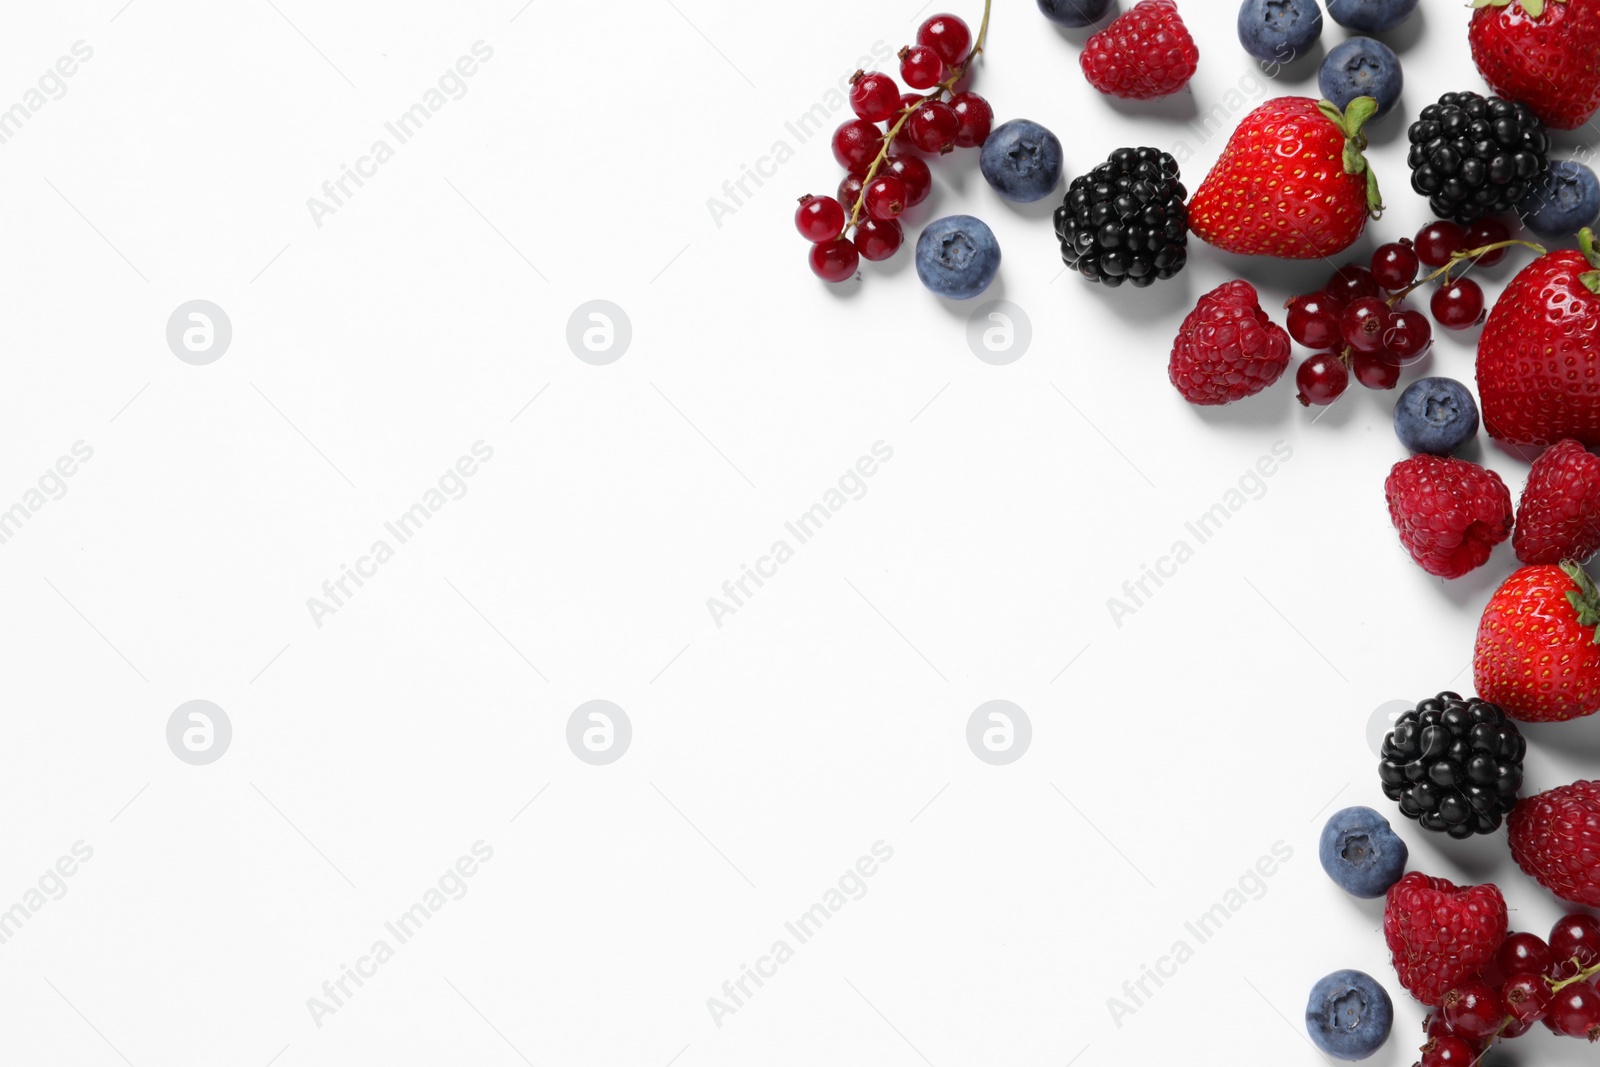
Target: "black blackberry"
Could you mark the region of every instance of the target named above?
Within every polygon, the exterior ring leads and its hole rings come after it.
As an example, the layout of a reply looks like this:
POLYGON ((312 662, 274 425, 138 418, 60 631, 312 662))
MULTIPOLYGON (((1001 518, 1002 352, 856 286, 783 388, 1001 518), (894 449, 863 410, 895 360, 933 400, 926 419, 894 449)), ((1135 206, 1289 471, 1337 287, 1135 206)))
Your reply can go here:
POLYGON ((1172 155, 1153 148, 1119 148, 1091 172, 1072 181, 1061 207, 1055 211, 1054 222, 1064 262, 1091 280, 1116 288, 1126 282, 1141 288, 1176 275, 1186 265, 1188 229, 1187 192, 1179 179, 1179 165, 1172 155))
POLYGON ((1514 806, 1522 780, 1526 741, 1499 705, 1474 697, 1467 700, 1452 692, 1443 692, 1399 716, 1383 743, 1379 774, 1385 796, 1398 802, 1401 813, 1426 829, 1460 839, 1496 831, 1514 806))
POLYGON ((1483 217, 1511 211, 1531 192, 1535 180, 1547 170, 1550 139, 1543 124, 1526 105, 1491 96, 1486 98, 1474 92, 1445 93, 1437 103, 1424 108, 1409 130, 1409 163, 1414 191, 1428 198, 1435 215, 1467 225, 1483 217))

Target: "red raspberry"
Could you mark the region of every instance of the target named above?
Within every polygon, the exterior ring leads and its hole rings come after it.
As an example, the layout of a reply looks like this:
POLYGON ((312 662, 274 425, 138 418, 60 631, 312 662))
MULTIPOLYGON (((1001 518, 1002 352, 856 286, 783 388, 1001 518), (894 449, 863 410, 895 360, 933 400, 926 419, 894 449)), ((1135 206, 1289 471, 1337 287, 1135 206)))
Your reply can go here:
POLYGON ((1230 281, 1202 297, 1195 309, 1184 320, 1169 360, 1169 379, 1189 402, 1201 405, 1222 405, 1258 393, 1278 380, 1288 366, 1291 343, 1287 332, 1270 319, 1260 306, 1257 291, 1247 281, 1230 281))
POLYGON ((1513 512, 1508 489, 1496 473, 1461 459, 1420 454, 1395 464, 1384 485, 1391 518, 1406 549, 1427 573, 1444 578, 1458 578, 1486 562, 1494 546, 1506 540, 1512 532, 1513 512))
POLYGON ((1493 958, 1507 931, 1507 910, 1499 889, 1491 884, 1461 887, 1414 871, 1406 874, 1388 890, 1383 920, 1384 937, 1402 986, 1424 1005, 1437 1005, 1450 988, 1478 974, 1493 958))
POLYGON ((1130 99, 1149 99, 1170 95, 1186 85, 1197 69, 1199 53, 1172 0, 1143 0, 1099 32, 1090 37, 1079 59, 1088 81, 1102 93, 1130 99))
POLYGON ((1580 442, 1571 438, 1558 441, 1534 460, 1517 511, 1513 544, 1517 558, 1524 564, 1555 564, 1568 557, 1584 563, 1600 549, 1600 457, 1588 452, 1580 442))
POLYGON ((1600 907, 1600 781, 1578 781, 1519 801, 1506 822, 1513 857, 1522 870, 1561 899, 1574 903, 1600 907))

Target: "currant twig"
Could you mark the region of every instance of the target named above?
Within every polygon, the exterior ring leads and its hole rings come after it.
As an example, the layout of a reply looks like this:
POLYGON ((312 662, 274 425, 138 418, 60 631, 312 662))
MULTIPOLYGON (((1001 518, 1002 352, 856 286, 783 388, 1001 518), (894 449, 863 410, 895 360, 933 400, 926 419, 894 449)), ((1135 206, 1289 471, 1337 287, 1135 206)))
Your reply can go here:
POLYGON ((1474 262, 1480 257, 1501 249, 1517 246, 1527 247, 1542 256, 1548 251, 1545 247, 1529 241, 1513 239, 1494 243, 1476 248, 1452 253, 1449 261, 1426 276, 1392 295, 1388 301, 1391 307, 1395 306, 1414 291, 1443 276, 1448 282, 1451 272, 1468 262, 1474 262))
POLYGON ((1578 972, 1568 978, 1558 981, 1546 978, 1550 986, 1552 993, 1558 993, 1565 988, 1586 981, 1600 974, 1600 962, 1588 968, 1583 968, 1578 958, 1574 956, 1570 961, 1579 968, 1578 972))

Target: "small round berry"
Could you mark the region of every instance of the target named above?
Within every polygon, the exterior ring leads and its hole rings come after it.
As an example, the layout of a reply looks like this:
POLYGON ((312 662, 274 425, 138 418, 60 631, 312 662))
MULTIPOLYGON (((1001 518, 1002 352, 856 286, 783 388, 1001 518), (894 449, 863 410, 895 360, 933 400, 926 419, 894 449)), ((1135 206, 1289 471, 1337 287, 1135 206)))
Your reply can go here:
POLYGON ((1545 1025, 1558 1034, 1578 1038, 1584 1038, 1592 1042, 1600 1038, 1600 990, 1586 983, 1580 982, 1564 988, 1553 996, 1552 1001, 1544 1016, 1545 1025))
POLYGON ((1453 1032, 1463 1038, 1480 1041, 1493 1035, 1498 1031, 1508 1011, 1497 990, 1481 980, 1473 980, 1462 983, 1446 993, 1441 1005, 1442 1014, 1453 1032))
POLYGON ((1341 321, 1341 332, 1346 343, 1357 352, 1377 353, 1384 350, 1384 334, 1388 325, 1391 310, 1385 301, 1375 296, 1363 296, 1347 305, 1341 321))
POLYGON ((1528 1032, 1536 1020, 1521 1020, 1514 1017, 1508 1017, 1502 1025, 1498 1035, 1499 1039, 1512 1039, 1522 1036, 1528 1032))
POLYGON ((1420 262, 1416 252, 1409 241, 1384 244, 1376 250, 1372 258, 1371 272, 1375 280, 1383 289, 1394 292, 1404 289, 1415 281, 1420 262))
POLYGON ((924 98, 921 94, 913 93, 903 93, 899 99, 897 113, 908 111, 922 102, 924 98))
POLYGON ((810 251, 810 265, 813 272, 822 280, 832 283, 842 282, 854 276, 859 266, 859 254, 855 245, 842 237, 830 241, 813 245, 810 251))
POLYGON ((1520 973, 1512 976, 1501 986, 1500 997, 1510 1015, 1520 1021, 1529 1023, 1541 1020, 1547 1011, 1554 995, 1548 982, 1542 974, 1532 973, 1520 973))
POLYGON ((863 120, 874 123, 887 121, 895 115, 900 105, 899 87, 891 76, 880 72, 862 72, 858 71, 851 81, 850 102, 856 115, 863 120))
POLYGON ((1551 950, 1546 942, 1535 934, 1524 932, 1514 932, 1507 937, 1497 952, 1496 962, 1500 970, 1507 975, 1544 975, 1552 960, 1551 950))
POLYGON ((1348 386, 1349 374, 1343 362, 1333 353, 1320 353, 1307 358, 1301 363, 1296 373, 1297 398, 1303 406, 1325 406, 1331 404, 1344 394, 1348 386))
POLYGON ((1548 942, 1553 967, 1559 970, 1551 975, 1562 979, 1573 973, 1571 960, 1576 959, 1579 967, 1586 969, 1600 962, 1600 921, 1584 913, 1573 913, 1564 916, 1553 926, 1548 942))
POLYGON ((905 186, 907 207, 913 207, 926 200, 931 191, 932 181, 931 171, 926 162, 916 155, 891 155, 879 173, 892 175, 900 179, 905 186))
POLYGON ((946 65, 953 67, 965 57, 972 43, 971 32, 966 22, 957 16, 946 13, 933 16, 923 22, 917 31, 916 40, 918 44, 930 47, 946 65))
POLYGON ((1427 1044, 1423 1046, 1419 1067, 1472 1067, 1477 1059, 1477 1051, 1470 1043, 1458 1036, 1448 1034, 1430 1038, 1427 1044))
POLYGON ((993 109, 984 98, 972 92, 960 92, 951 97, 950 105, 958 117, 958 130, 954 142, 956 147, 969 148, 982 145, 989 135, 993 124, 993 109))
POLYGON ((903 229, 898 221, 867 218, 861 221, 856 229, 853 241, 862 258, 873 263, 889 259, 898 251, 904 240, 903 229))
POLYGON ((898 54, 901 61, 901 79, 913 89, 927 90, 938 84, 945 77, 945 64, 941 57, 932 47, 925 45, 903 47, 898 54))
POLYGON ((903 213, 907 205, 908 197, 904 184, 900 179, 891 175, 880 174, 866 186, 863 196, 863 206, 866 213, 872 218, 884 221, 893 220, 903 213))
POLYGON ((1287 331, 1296 342, 1310 349, 1323 350, 1332 348, 1341 342, 1340 323, 1344 308, 1342 304, 1325 292, 1319 292, 1293 297, 1287 304, 1287 331))
POLYGON ((1351 357, 1351 367, 1353 375, 1360 384, 1366 388, 1376 390, 1391 390, 1397 385, 1401 372, 1401 365, 1385 353, 1376 353, 1354 352, 1351 357))
MULTIPOLYGON (((1463 244, 1465 249, 1477 248, 1508 241, 1511 237, 1511 232, 1505 223, 1494 217, 1485 217, 1475 222, 1466 229, 1463 244)), ((1476 262, 1481 266, 1492 266, 1500 262, 1507 253, 1508 249, 1501 248, 1477 257, 1476 262)))
POLYGON ((1367 268, 1353 264, 1338 269, 1323 288, 1336 299, 1348 305, 1358 299, 1365 297, 1377 297, 1381 295, 1381 291, 1371 272, 1367 268))
POLYGON ((1398 362, 1400 366, 1408 366, 1419 359, 1429 351, 1433 343, 1432 328, 1427 317, 1417 310, 1409 308, 1397 308, 1390 312, 1382 338, 1384 347, 1398 362))
POLYGON ((863 174, 882 149, 884 139, 882 131, 874 124, 861 119, 854 119, 841 124, 834 133, 832 140, 833 155, 840 165, 852 174, 863 174))
POLYGON ((839 236, 845 225, 846 215, 843 207, 836 198, 825 196, 813 196, 809 194, 801 198, 795 216, 796 226, 802 236, 813 243, 830 241, 839 236))
POLYGON ((1454 254, 1468 248, 1465 231, 1455 223, 1445 219, 1430 224, 1419 232, 1415 240, 1415 248, 1422 264, 1434 268, 1444 266, 1454 254))
POLYGON ((933 101, 924 104, 911 114, 905 125, 906 136, 917 149, 928 153, 945 153, 953 147, 959 128, 959 120, 953 109, 945 102, 933 101))
POLYGON ((1484 293, 1478 283, 1469 278, 1463 278, 1441 285, 1433 294, 1430 305, 1433 316, 1441 326, 1451 330, 1467 330, 1483 322, 1486 317, 1484 293))
POLYGON ((861 176, 848 174, 841 182, 837 191, 837 199, 847 215, 855 211, 857 203, 861 196, 864 189, 864 184, 861 176))

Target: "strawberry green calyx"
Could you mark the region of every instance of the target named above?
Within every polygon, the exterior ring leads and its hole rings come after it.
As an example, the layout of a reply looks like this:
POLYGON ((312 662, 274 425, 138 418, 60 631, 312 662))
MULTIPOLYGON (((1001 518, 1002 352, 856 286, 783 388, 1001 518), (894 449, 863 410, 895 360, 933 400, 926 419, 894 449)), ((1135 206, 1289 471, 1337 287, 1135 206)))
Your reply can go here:
POLYGON ((1594 269, 1580 275, 1580 281, 1590 292, 1600 295, 1600 250, 1596 246, 1596 235, 1592 229, 1586 228, 1580 232, 1578 239, 1581 251, 1594 269))
MULTIPOLYGON (((1520 5, 1525 13, 1530 17, 1537 20, 1542 17, 1546 6, 1546 0, 1520 0, 1520 5)), ((1473 0, 1472 7, 1478 9, 1489 7, 1501 8, 1510 6, 1515 0, 1473 0)), ((1554 2, 1566 2, 1566 0, 1554 0, 1554 2)))
POLYGON ((1379 111, 1379 103, 1371 95, 1354 98, 1343 112, 1332 102, 1324 100, 1317 103, 1318 110, 1339 129, 1345 138, 1343 162, 1346 173, 1366 177, 1368 214, 1374 220, 1381 218, 1384 206, 1377 179, 1365 156, 1368 140, 1363 128, 1379 111))
MULTIPOLYGON (((1559 567, 1573 581, 1577 588, 1566 593, 1566 598, 1577 614, 1577 620, 1580 625, 1588 627, 1600 627, 1600 591, 1585 570, 1575 561, 1568 559, 1560 562, 1559 567)), ((1596 629, 1593 641, 1600 645, 1600 629, 1596 629)))

